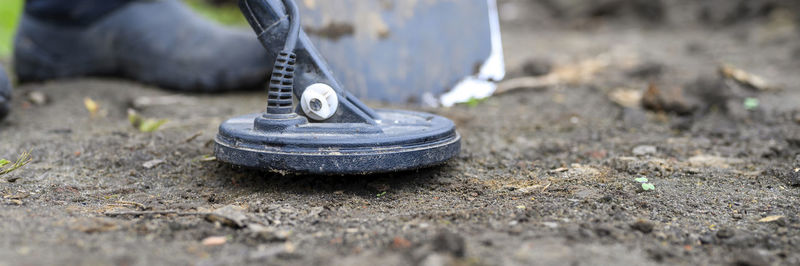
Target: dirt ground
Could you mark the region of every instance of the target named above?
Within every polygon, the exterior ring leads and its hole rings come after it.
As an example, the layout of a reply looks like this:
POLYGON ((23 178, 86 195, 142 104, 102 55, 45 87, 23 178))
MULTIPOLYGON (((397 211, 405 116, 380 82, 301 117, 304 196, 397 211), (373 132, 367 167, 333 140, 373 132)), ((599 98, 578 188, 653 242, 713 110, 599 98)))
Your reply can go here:
POLYGON ((585 62, 600 65, 596 75, 553 87, 512 90, 482 102, 445 109, 425 109, 454 119, 464 140, 462 154, 444 166, 416 171, 369 176, 297 176, 248 171, 206 159, 213 153, 212 139, 221 120, 263 109, 263 92, 249 92, 214 95, 184 94, 165 106, 141 101, 175 93, 120 80, 91 78, 22 85, 15 90, 14 113, 0 125, 0 158, 13 158, 30 149, 34 161, 0 180, 0 265, 303 264, 366 265, 711 265, 800 265, 800 86, 800 34, 796 9, 779 1, 744 1, 772 6, 720 5, 710 9, 680 3, 654 7, 626 1, 611 8, 560 1, 501 1, 505 51, 511 79, 585 62), (720 81, 717 69, 723 62, 760 76, 780 90, 748 88, 729 79, 720 81), (143 116, 170 119, 159 131, 143 134, 129 125, 126 109, 135 105, 143 116), (83 104, 85 96, 100 104, 99 113, 92 119, 83 104), (44 105, 30 99, 31 92, 41 92, 49 99, 44 105), (655 189, 645 191, 636 178, 646 177, 655 189), (641 106, 635 92, 644 92, 641 106))

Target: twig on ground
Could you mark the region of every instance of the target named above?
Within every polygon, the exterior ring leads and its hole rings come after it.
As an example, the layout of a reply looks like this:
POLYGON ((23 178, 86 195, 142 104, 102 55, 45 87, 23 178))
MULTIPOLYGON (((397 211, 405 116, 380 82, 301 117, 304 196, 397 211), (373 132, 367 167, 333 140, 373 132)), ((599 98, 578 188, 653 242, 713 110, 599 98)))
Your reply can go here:
POLYGON ((594 78, 596 74, 604 70, 611 64, 611 60, 607 57, 602 55, 595 58, 584 60, 574 64, 564 65, 556 68, 547 75, 535 77, 522 77, 509 80, 499 83, 494 95, 498 95, 521 89, 541 89, 553 86, 565 84, 577 84, 589 82, 594 78))
POLYGON ((511 79, 498 84, 497 90, 494 93, 494 95, 498 95, 506 93, 520 89, 542 89, 560 84, 558 80, 555 76, 551 75, 545 75, 547 76, 533 77, 523 77, 511 79))
POLYGON ((189 216, 203 216, 208 215, 211 213, 201 212, 181 212, 173 210, 166 210, 162 211, 137 211, 115 212, 105 212, 104 214, 107 216, 143 216, 162 215, 166 215, 189 216))
POLYGON ((569 169, 565 167, 559 167, 561 168, 552 169, 547 171, 548 174, 560 173, 568 171, 569 169))
POLYGON ((115 204, 111 204, 109 205, 116 206, 134 206, 142 210, 148 209, 147 208, 147 207, 141 203, 128 201, 116 201, 115 204))
POLYGON ((202 135, 203 133, 202 131, 198 131, 193 135, 185 139, 184 141, 187 143, 191 142, 202 135))
POLYGON ((757 91, 780 91, 781 88, 772 84, 771 84, 761 77, 747 72, 741 69, 735 67, 731 65, 724 64, 719 67, 719 71, 722 76, 733 80, 745 86, 745 87, 753 89, 757 91))
POLYGON ((552 184, 552 182, 549 183, 545 186, 542 188, 541 193, 547 192, 546 191, 552 184))

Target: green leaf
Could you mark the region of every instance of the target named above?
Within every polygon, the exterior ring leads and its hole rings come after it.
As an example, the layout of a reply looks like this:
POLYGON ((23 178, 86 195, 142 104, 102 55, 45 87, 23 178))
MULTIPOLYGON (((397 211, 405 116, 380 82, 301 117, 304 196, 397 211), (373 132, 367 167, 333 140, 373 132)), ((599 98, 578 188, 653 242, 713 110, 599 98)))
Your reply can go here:
POLYGON ((635 181, 641 183, 645 183, 649 182, 648 178, 644 177, 639 177, 641 178, 636 178, 635 181))
POLYGON ((129 121, 133 127, 139 130, 139 131, 147 133, 156 131, 164 124, 169 121, 165 119, 157 119, 145 118, 140 115, 133 109, 128 109, 128 117, 129 121))
POLYGON ((2 0, 0 6, 0 58, 5 59, 11 59, 8 57, 12 54, 13 42, 20 16, 22 13, 25 0, 2 0))
POLYGON ((142 132, 153 132, 157 130, 164 124, 169 121, 165 119, 158 120, 152 119, 148 119, 143 121, 141 125, 139 126, 139 130, 142 132))
POLYGON ((5 159, 0 159, 0 167, 3 167, 9 164, 10 162, 11 164, 11 162, 5 159))
POLYGON ((129 109, 128 112, 128 118, 131 125, 138 129, 141 124, 143 119, 135 110, 131 109, 129 109))
POLYGON ((650 190, 654 190, 655 188, 656 187, 652 184, 648 183, 642 183, 642 186, 643 190, 647 191, 650 190))
POLYGON ((246 20, 238 7, 234 1, 215 1, 193 0, 186 0, 185 2, 195 11, 201 15, 218 22, 222 24, 237 26, 248 25, 246 20), (219 2, 222 4, 212 4, 212 2, 219 2))
POLYGON ((476 98, 472 97, 474 98, 470 98, 465 104, 470 107, 476 107, 483 102, 489 98, 476 98))
POLYGON ((760 103, 758 99, 757 98, 747 97, 749 98, 745 98, 743 104, 746 110, 753 110, 759 107, 760 103))

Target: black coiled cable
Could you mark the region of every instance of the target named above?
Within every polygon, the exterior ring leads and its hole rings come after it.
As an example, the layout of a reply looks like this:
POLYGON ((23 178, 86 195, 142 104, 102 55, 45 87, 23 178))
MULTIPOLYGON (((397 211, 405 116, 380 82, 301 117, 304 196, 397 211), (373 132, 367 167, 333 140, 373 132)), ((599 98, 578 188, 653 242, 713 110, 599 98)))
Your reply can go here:
POLYGON ((286 11, 289 16, 290 27, 283 50, 279 53, 274 64, 268 87, 267 113, 272 114, 289 114, 293 112, 292 108, 294 95, 293 88, 294 73, 296 64, 296 55, 294 52, 297 41, 299 37, 300 27, 300 20, 298 7, 294 0, 283 0, 286 11))

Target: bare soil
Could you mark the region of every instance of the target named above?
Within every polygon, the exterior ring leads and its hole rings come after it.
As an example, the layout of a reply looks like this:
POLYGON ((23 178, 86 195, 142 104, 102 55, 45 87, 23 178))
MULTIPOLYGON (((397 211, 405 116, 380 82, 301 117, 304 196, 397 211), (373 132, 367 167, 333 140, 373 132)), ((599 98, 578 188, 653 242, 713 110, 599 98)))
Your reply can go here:
MULTIPOLYGON (((0 124, 0 158, 13 158, 25 151, 32 151, 34 161, 0 180, 0 265, 82 264, 87 265, 217 264, 460 265, 800 265, 800 74, 800 45, 795 8, 781 5, 730 21, 724 10, 743 11, 721 4, 711 12, 676 2, 653 9, 631 6, 609 13, 592 6, 561 7, 574 1, 501 1, 506 58, 512 78, 548 71, 550 67, 599 58, 610 63, 592 78, 558 86, 510 91, 476 104, 443 109, 425 109, 454 119, 463 137, 462 154, 444 166, 415 171, 369 176, 301 176, 249 171, 206 159, 213 153, 212 139, 220 122, 235 115, 262 110, 264 93, 248 92, 214 95, 187 94, 169 105, 137 105, 142 116, 169 119, 156 133, 140 133, 128 123, 127 110, 137 98, 174 95, 167 91, 119 80, 90 78, 21 85, 15 90, 14 113, 0 124), (608 96, 621 87, 644 92, 651 84, 662 91, 683 88, 663 97, 693 106, 683 113, 669 108, 622 107, 608 96), (703 82, 696 79, 719 81, 717 68, 723 63, 734 65, 783 88, 775 92, 743 88, 731 81, 703 82), (100 111, 92 118, 84 106, 86 96, 100 104, 100 111), (28 96, 32 91, 46 94, 48 102, 38 106, 28 96), (635 178, 646 177, 655 189, 645 191, 635 178)), ((413 106, 387 107, 419 109, 413 106)))

